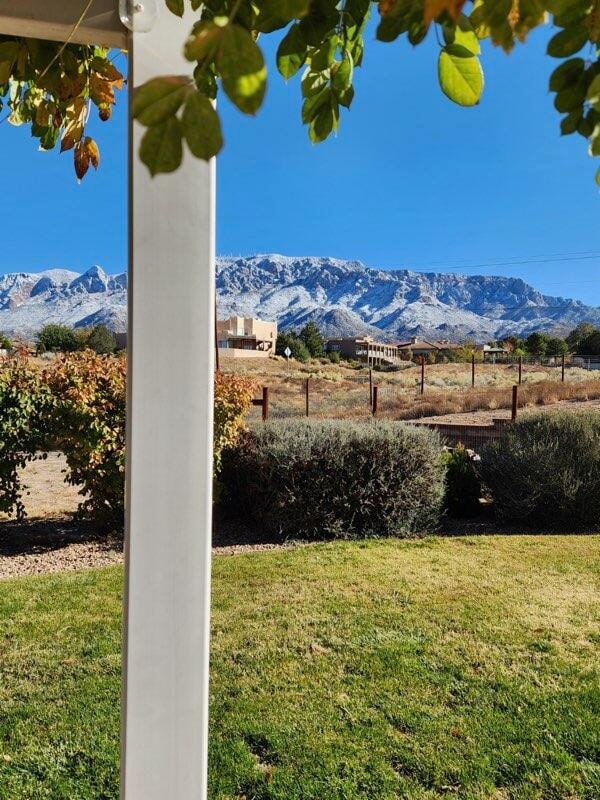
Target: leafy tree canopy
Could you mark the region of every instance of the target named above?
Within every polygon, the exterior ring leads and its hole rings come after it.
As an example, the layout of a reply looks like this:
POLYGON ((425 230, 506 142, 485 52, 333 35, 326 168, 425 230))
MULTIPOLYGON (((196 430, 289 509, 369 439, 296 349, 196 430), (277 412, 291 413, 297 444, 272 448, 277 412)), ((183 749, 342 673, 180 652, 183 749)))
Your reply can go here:
POLYGON ((46 324, 38 333, 36 337, 37 347, 37 352, 73 352, 79 349, 78 337, 71 327, 66 325, 56 324, 46 324))
POLYGON ((525 343, 527 352, 535 356, 541 357, 546 355, 548 345, 549 337, 547 334, 539 332, 534 332, 528 336, 525 343))
POLYGON ((591 336, 597 332, 597 330, 593 324, 585 322, 581 322, 574 330, 570 332, 566 339, 567 344, 571 352, 578 353, 580 350, 582 343, 591 336))
MULTIPOLYGON (((562 135, 578 134, 587 140, 590 155, 600 155, 600 71, 597 48, 600 38, 600 0, 378 0, 237 0, 164 0, 170 11, 181 17, 188 5, 199 15, 183 47, 190 66, 190 76, 159 76, 137 89, 132 107, 137 120, 147 128, 139 155, 153 174, 172 172, 181 165, 184 145, 197 157, 206 160, 218 153, 224 144, 220 118, 212 103, 220 91, 244 114, 256 114, 263 102, 268 83, 260 37, 278 35, 277 68, 286 82, 301 72, 301 118, 312 142, 320 142, 338 130, 343 109, 349 109, 354 99, 354 75, 365 59, 364 31, 370 13, 378 14, 377 40, 387 43, 405 39, 416 46, 435 31, 439 47, 437 67, 440 88, 451 101, 466 107, 479 104, 485 87, 481 59, 481 43, 484 39, 508 52, 535 27, 550 21, 557 28, 547 47, 548 55, 559 62, 548 80, 557 111, 563 116, 560 125, 562 135)), ((102 119, 108 119, 123 78, 103 48, 55 44, 11 37, 0 37, 0 92, 13 124, 28 124, 44 149, 74 150, 75 169, 79 178, 99 162, 98 146, 84 133, 89 107, 94 104, 102 119)))

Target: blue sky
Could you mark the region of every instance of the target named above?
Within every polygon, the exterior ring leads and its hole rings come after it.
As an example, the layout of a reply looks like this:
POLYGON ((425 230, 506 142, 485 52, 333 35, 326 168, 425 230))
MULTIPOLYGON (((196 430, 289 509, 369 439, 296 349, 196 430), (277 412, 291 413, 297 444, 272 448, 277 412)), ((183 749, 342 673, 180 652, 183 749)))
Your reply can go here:
MULTIPOLYGON (((255 120, 246 118, 221 101, 226 145, 218 164, 218 253, 231 255, 273 251, 291 255, 328 255, 362 260, 367 265, 520 276, 547 293, 573 296, 600 306, 599 194, 593 181, 596 167, 580 137, 561 138, 547 83, 553 63, 543 54, 550 31, 542 30, 509 57, 484 44, 486 88, 480 107, 462 110, 449 102, 437 88, 435 38, 414 50, 405 42, 388 45, 369 40, 363 69, 356 73, 356 100, 350 113, 344 113, 339 137, 313 147, 299 121, 300 92, 297 78, 286 85, 272 67, 266 104, 255 120)), ((0 145, 4 154, 1 202, 4 227, 0 272, 62 266, 82 270, 97 262, 111 272, 122 271, 126 263, 125 104, 123 96, 111 123, 93 125, 102 153, 101 169, 78 186, 73 176, 70 155, 38 153, 27 131, 0 124, 0 145)))

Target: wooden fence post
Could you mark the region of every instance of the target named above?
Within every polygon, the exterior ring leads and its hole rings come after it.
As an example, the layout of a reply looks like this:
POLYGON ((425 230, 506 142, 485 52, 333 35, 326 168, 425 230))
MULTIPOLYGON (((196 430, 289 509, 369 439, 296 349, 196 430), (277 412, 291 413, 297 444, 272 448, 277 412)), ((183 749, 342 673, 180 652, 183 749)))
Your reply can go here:
POLYGON ((472 388, 476 387, 475 386, 475 353, 473 353, 472 356, 472 388))
POLYGON ((373 391, 372 374, 372 370, 370 367, 369 372, 369 404, 372 408, 373 402, 373 391))
POLYGON ((269 411, 269 387, 263 387, 262 408, 262 418, 263 422, 267 422, 269 411))
POLYGON ((518 403, 518 385, 514 385, 512 388, 512 399, 511 418, 512 422, 516 421, 517 417, 518 403))
POLYGON ((306 416, 308 419, 309 415, 309 378, 306 378, 305 385, 305 410, 306 416))
POLYGON ((523 362, 522 356, 519 356, 518 369, 519 367, 518 376, 518 384, 521 385, 522 383, 522 360, 523 362))
POLYGON ((376 416, 378 411, 378 386, 374 386, 372 390, 373 401, 372 404, 372 412, 373 416, 376 416))
POLYGON ((425 390, 425 358, 423 355, 421 358, 421 377, 420 394, 423 395, 425 390))
POLYGON ((561 370, 561 379, 564 384, 565 380, 565 356, 563 353, 562 357, 561 370))

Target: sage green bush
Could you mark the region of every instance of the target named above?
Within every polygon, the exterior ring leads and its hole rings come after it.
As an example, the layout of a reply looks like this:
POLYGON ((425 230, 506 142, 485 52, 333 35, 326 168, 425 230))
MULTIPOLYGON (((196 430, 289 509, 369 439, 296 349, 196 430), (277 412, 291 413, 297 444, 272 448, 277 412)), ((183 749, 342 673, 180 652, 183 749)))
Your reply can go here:
POLYGON ((282 538, 299 537, 311 539, 397 536, 408 537, 433 531, 439 522, 444 493, 444 468, 440 455, 440 441, 436 434, 430 431, 393 422, 287 421, 268 423, 256 430, 243 432, 235 446, 224 451, 221 478, 225 490, 222 502, 225 510, 251 521, 266 534, 282 538))
POLYGON ((488 446, 482 454, 479 470, 493 500, 497 517, 503 521, 524 523, 541 529, 572 530, 600 530, 600 413, 557 413, 528 415, 506 428, 500 440, 488 446))
POLYGON ((445 508, 451 516, 461 518, 468 518, 476 516, 480 511, 480 498, 482 494, 481 480, 476 468, 478 456, 466 448, 461 443, 451 450, 444 452, 442 458, 446 468, 445 508))

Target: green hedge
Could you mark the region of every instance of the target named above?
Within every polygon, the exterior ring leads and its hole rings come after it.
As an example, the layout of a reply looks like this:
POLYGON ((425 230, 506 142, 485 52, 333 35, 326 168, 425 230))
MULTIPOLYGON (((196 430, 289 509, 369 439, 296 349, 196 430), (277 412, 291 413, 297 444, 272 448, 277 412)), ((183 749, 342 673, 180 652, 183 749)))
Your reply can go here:
POLYGON ((396 423, 379 422, 290 421, 271 423, 243 434, 236 445, 225 452, 221 479, 225 489, 222 504, 225 510, 251 520, 261 531, 271 536, 317 539, 389 536, 413 536, 434 530, 438 524, 444 495, 444 469, 440 456, 440 443, 437 435, 429 431, 396 423))
POLYGON ((562 530, 600 530, 600 414, 563 412, 529 415, 507 427, 500 440, 484 450, 479 468, 482 477, 494 502, 494 508, 499 519, 510 522, 521 522, 538 528, 562 530))

